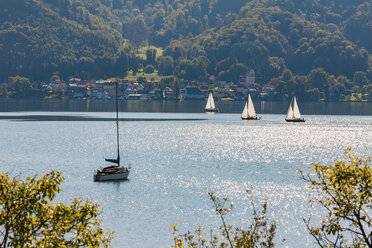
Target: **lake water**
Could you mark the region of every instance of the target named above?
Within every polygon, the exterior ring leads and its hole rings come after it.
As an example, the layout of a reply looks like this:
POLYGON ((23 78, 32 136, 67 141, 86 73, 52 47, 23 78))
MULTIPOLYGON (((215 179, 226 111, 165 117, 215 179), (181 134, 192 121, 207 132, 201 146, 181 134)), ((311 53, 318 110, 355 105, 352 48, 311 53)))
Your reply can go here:
MULTIPOLYGON (((112 112, 114 108, 114 102, 109 100, 41 100, 43 101, 28 99, 24 100, 18 99, 0 99, 0 112, 25 111, 51 111, 56 112, 61 111, 84 112, 112 112)), ((148 101, 134 100, 126 101, 120 100, 120 111, 125 112, 144 112, 177 113, 203 113, 206 101, 148 101)), ((335 102, 303 103, 299 102, 299 106, 302 114, 311 115, 372 115, 372 102, 335 102)), ((254 101, 256 112, 264 114, 286 114, 290 102, 258 102, 254 101)), ((245 101, 215 101, 221 113, 241 113, 244 107, 245 101)))
POLYGON ((282 238, 287 239, 282 247, 316 247, 302 224, 302 217, 313 215, 316 220, 319 212, 310 209, 307 203, 310 194, 305 183, 300 179, 296 167, 308 171, 310 162, 330 163, 334 158, 341 158, 346 147, 352 146, 357 155, 372 155, 372 122, 371 105, 364 103, 357 108, 353 105, 318 105, 320 113, 310 112, 317 107, 299 103, 307 123, 287 123, 283 120, 288 105, 280 103, 272 104, 271 114, 265 104, 258 105, 256 109, 264 109, 261 121, 241 121, 239 112, 244 103, 237 102, 219 106, 226 113, 210 114, 200 113, 204 103, 154 103, 152 107, 150 103, 127 102, 120 104, 125 112, 120 112, 121 158, 132 163, 132 170, 128 180, 123 182, 101 183, 92 182, 94 170, 105 165, 104 158, 115 157, 115 124, 111 121, 116 115, 108 109, 113 107, 113 103, 80 101, 69 102, 57 101, 35 104, 16 101, 0 101, 0 169, 22 177, 44 173, 51 169, 62 171, 66 179, 62 185, 63 191, 56 200, 69 203, 74 197, 82 197, 102 205, 103 226, 115 231, 113 247, 169 247, 172 243, 169 226, 178 221, 182 233, 201 225, 218 227, 220 223, 206 192, 213 192, 219 196, 228 197, 236 207, 227 217, 229 223, 239 226, 246 226, 251 212, 245 190, 250 189, 257 204, 267 199, 269 206, 269 218, 276 221, 278 226, 278 241, 282 238), (334 108, 335 113, 328 113, 334 108))

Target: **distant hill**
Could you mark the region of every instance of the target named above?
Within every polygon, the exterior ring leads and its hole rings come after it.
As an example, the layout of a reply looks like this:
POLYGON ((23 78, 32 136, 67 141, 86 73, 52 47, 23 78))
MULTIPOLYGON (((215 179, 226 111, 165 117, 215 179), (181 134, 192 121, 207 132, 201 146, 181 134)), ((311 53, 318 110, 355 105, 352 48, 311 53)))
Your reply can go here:
MULTIPOLYGON (((206 62, 205 66, 208 74, 216 75, 223 80, 237 80, 240 75, 249 68, 254 68, 259 76, 264 78, 259 81, 266 81, 281 74, 284 69, 288 68, 295 73, 307 74, 313 69, 321 67, 328 72, 337 76, 342 75, 352 78, 355 72, 369 70, 368 60, 369 52, 361 44, 368 43, 369 36, 362 36, 366 39, 350 41, 347 29, 351 19, 357 16, 361 7, 344 6, 345 10, 335 8, 349 17, 342 22, 340 15, 329 10, 322 18, 317 16, 317 12, 311 12, 309 6, 304 5, 302 1, 297 5, 291 1, 254 1, 250 2, 240 9, 239 17, 231 23, 224 26, 206 31, 189 40, 181 40, 170 44, 165 53, 173 57, 180 57, 178 66, 183 68, 187 60, 191 61, 197 59, 201 59, 206 62), (334 18, 336 23, 331 22, 331 16, 340 18, 334 18), (182 51, 182 55, 177 55, 178 51, 182 51)), ((313 11, 321 11, 320 7, 314 2, 313 11)), ((362 5, 371 5, 369 2, 362 5)))
POLYGON ((121 33, 113 28, 101 18, 91 13, 83 7, 68 1, 11 0, 13 1, 1 1, 0 8, 0 59, 0 78, 5 78, 10 75, 23 75, 38 79, 49 78, 54 71, 58 71, 64 74, 86 76, 92 76, 116 73, 112 68, 116 54, 120 51, 123 41, 121 33), (58 6, 53 4, 58 2, 58 6))
POLYGON ((275 77, 279 77, 286 68, 297 74, 307 74, 313 69, 321 67, 327 72, 336 76, 345 75, 352 81, 355 72, 363 71, 371 81, 372 73, 370 54, 372 54, 372 5, 370 1, 358 0, 254 0, 250 1, 242 0, 137 0, 130 1, 120 0, 13 0, 0 2, 0 78, 3 82, 10 76, 19 75, 41 80, 47 80, 57 71, 62 77, 77 76, 82 78, 124 76, 129 69, 135 70, 155 62, 134 56, 137 47, 152 45, 164 48, 164 54, 154 66, 163 74, 173 74, 188 80, 207 80, 211 75, 220 80, 233 81, 250 68, 254 68, 263 83, 275 77))

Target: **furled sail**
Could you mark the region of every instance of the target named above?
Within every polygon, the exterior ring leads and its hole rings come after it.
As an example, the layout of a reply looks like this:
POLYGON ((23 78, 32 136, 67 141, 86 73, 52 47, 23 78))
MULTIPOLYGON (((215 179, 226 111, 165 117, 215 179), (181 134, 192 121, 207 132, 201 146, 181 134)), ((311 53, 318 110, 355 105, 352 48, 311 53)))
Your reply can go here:
POLYGON ((119 166, 120 162, 120 156, 119 153, 117 159, 105 159, 105 161, 118 164, 119 166))

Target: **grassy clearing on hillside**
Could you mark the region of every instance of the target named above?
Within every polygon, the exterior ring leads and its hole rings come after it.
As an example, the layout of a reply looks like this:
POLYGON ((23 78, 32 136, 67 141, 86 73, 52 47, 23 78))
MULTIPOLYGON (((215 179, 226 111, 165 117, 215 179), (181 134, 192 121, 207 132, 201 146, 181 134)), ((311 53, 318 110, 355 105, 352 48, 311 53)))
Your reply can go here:
POLYGON ((144 77, 148 80, 154 79, 155 80, 159 81, 166 78, 170 78, 174 76, 164 76, 158 75, 158 71, 156 69, 154 73, 149 74, 142 71, 142 69, 140 69, 138 74, 134 75, 133 74, 133 70, 129 71, 128 75, 123 79, 126 80, 131 81, 135 81, 140 77, 144 77))
POLYGON ((140 57, 145 60, 146 60, 146 51, 150 49, 155 49, 156 51, 156 57, 158 57, 162 56, 163 52, 163 49, 159 47, 151 46, 143 46, 145 47, 141 47, 136 51, 136 55, 140 57))

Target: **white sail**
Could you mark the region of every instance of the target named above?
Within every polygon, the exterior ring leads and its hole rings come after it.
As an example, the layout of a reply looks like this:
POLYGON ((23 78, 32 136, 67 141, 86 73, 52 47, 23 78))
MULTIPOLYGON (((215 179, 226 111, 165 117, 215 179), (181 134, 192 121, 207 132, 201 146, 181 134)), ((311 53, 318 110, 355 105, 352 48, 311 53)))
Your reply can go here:
POLYGON ((248 117, 248 102, 246 102, 246 103, 241 116, 242 119, 247 119, 248 117))
POLYGON ((288 120, 293 119, 294 119, 294 115, 292 107, 292 103, 293 99, 290 104, 287 112, 286 119, 290 119, 288 120))
POLYGON ((251 98, 250 94, 248 94, 248 116, 251 117, 256 117, 256 113, 254 107, 253 102, 251 98))
POLYGON ((208 99, 207 102, 205 109, 208 110, 214 110, 216 108, 215 105, 212 93, 209 93, 208 99))
POLYGON ((253 102, 251 98, 250 94, 248 94, 248 101, 246 103, 241 116, 242 119, 257 119, 257 116, 254 107, 253 102))
POLYGON ((301 115, 297 104, 296 97, 294 97, 293 100, 293 117, 296 119, 301 119, 301 115))

